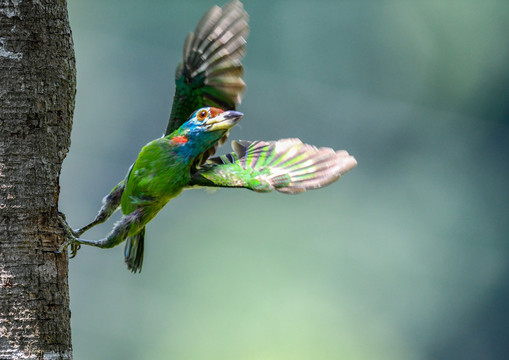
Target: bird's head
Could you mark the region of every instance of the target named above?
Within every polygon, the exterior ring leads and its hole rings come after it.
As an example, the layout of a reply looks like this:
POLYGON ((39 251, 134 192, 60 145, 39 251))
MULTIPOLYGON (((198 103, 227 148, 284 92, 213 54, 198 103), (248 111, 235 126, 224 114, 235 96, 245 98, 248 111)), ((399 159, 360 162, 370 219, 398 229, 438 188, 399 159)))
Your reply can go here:
MULTIPOLYGON (((171 141, 174 145, 185 145, 186 150, 191 150, 196 156, 211 147, 221 139, 243 116, 242 112, 232 111, 225 111, 218 108, 210 107, 205 107, 196 110, 180 128, 170 135, 171 141)), ((192 156, 194 154, 188 153, 192 156)))
POLYGON ((199 133, 210 132, 224 132, 230 129, 242 118, 243 114, 236 111, 225 111, 221 109, 213 107, 206 107, 198 109, 194 112, 183 126, 187 128, 191 131, 195 131, 199 133))

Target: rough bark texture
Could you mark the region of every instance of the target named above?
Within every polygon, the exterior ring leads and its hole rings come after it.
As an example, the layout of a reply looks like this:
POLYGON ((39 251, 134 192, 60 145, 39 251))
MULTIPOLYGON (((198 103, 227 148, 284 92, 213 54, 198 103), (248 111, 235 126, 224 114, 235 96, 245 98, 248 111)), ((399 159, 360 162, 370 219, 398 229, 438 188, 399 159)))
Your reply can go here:
POLYGON ((75 91, 75 61, 72 39, 65 0, 0 0, 0 288, 0 359, 72 359, 68 282, 68 255, 53 253, 64 239, 56 218, 59 189, 58 181, 61 165, 69 147, 75 91))

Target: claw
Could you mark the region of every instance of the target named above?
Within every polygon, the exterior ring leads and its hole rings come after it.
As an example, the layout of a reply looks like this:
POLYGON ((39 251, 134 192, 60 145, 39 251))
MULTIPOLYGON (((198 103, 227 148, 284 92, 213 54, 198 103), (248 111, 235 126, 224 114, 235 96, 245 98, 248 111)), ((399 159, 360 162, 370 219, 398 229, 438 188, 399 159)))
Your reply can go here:
POLYGON ((70 258, 74 258, 77 254, 78 250, 81 248, 81 244, 77 243, 73 242, 75 243, 70 244, 71 248, 71 253, 70 258))
POLYGON ((70 258, 74 258, 81 246, 80 242, 78 238, 79 237, 78 233, 71 228, 68 224, 63 213, 59 212, 58 214, 58 218, 62 226, 67 238, 64 242, 59 248, 59 250, 55 253, 61 253, 65 250, 70 246, 70 258))

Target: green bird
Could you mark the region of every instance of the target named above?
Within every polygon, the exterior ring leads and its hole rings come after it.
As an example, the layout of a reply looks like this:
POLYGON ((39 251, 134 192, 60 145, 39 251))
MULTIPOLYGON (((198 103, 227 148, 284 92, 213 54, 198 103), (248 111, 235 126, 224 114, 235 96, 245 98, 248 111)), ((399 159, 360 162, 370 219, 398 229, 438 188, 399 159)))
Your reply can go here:
POLYGON ((62 213, 60 221, 67 235, 67 239, 60 248, 60 252, 70 246, 73 258, 82 244, 105 248, 110 248, 126 241, 124 256, 128 269, 134 272, 142 271, 145 231, 146 226, 168 202, 187 188, 206 187, 246 188, 258 192, 276 191, 293 194, 326 186, 357 165, 355 158, 343 150, 335 151, 330 148, 319 148, 303 143, 298 139, 283 139, 275 141, 232 141, 233 152, 220 156, 211 157, 219 144, 224 142, 230 129, 237 124, 244 114, 234 110, 240 102, 245 85, 242 79, 243 71, 241 60, 245 53, 246 38, 248 33, 248 16, 240 2, 235 0, 222 7, 215 6, 204 15, 193 32, 188 35, 184 44, 183 59, 176 71, 176 89, 170 117, 165 136, 145 144, 125 177, 103 200, 103 204, 97 216, 91 223, 77 230, 70 229, 62 213), (80 238, 83 233, 96 225, 104 222, 120 208, 123 215, 106 238, 99 240, 88 240, 80 238))

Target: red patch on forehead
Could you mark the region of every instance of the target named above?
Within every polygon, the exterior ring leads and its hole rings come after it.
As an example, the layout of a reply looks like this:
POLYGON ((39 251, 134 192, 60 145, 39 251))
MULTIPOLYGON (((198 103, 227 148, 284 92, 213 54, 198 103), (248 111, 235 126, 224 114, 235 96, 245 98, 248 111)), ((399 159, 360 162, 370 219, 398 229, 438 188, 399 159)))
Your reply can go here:
POLYGON ((224 110, 218 108, 212 107, 210 107, 210 111, 211 117, 215 117, 224 112, 224 110))
POLYGON ((188 142, 188 138, 185 136, 176 136, 171 139, 172 143, 177 144, 184 144, 188 142))

